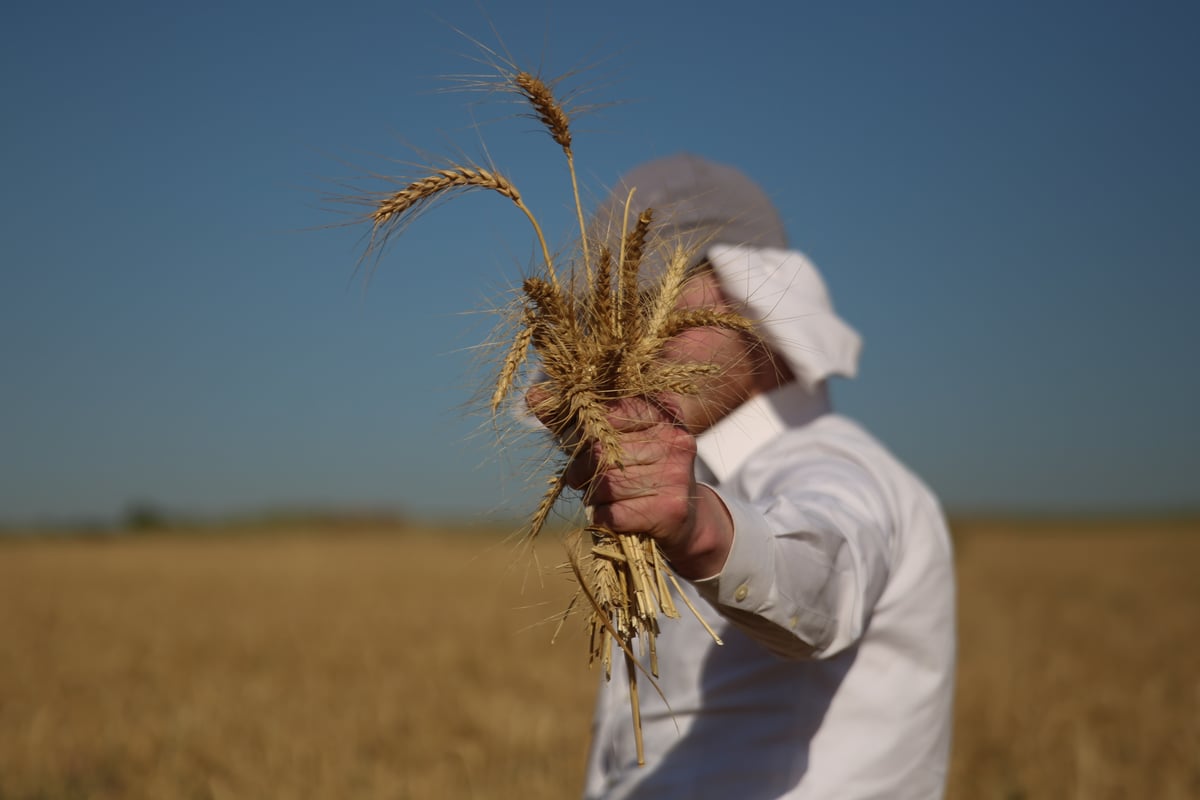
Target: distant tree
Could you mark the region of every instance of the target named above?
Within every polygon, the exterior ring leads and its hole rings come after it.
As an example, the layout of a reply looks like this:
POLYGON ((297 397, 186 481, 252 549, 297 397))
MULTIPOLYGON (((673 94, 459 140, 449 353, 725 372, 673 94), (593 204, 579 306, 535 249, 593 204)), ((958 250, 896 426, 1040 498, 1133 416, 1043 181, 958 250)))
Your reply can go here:
POLYGON ((146 501, 133 501, 126 506, 123 517, 123 527, 129 531, 143 532, 162 529, 168 526, 169 518, 166 512, 153 503, 146 501))

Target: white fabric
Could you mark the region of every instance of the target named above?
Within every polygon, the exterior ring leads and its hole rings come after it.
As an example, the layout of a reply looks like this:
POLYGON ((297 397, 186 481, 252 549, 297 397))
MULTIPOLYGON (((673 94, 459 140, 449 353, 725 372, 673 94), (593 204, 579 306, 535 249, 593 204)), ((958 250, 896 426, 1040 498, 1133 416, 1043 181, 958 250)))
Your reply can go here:
POLYGON ((872 798, 928 800, 942 796, 949 746, 955 653, 953 563, 948 535, 937 501, 924 486, 858 425, 829 411, 825 394, 796 382, 744 404, 699 438, 700 474, 710 473, 735 522, 734 546, 720 575, 684 587, 725 641, 719 648, 680 603, 684 618, 664 621, 658 647, 661 698, 643 677, 640 690, 647 765, 638 768, 623 669, 599 691, 585 793, 588 799, 669 798, 739 800, 850 800, 872 798))
POLYGON ((798 251, 718 244, 707 249, 707 256, 728 299, 748 318, 752 320, 774 351, 786 360, 800 380, 811 388, 831 375, 854 377, 862 342, 859 334, 836 314, 822 277, 806 256, 798 251))

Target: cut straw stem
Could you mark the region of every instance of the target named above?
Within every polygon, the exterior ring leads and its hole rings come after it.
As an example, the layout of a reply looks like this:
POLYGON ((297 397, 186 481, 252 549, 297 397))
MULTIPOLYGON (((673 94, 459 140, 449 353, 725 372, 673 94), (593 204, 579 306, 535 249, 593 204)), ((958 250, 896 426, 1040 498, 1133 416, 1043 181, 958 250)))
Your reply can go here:
POLYGON ((647 546, 652 559, 654 577, 656 582, 660 608, 668 618, 679 618, 680 614, 674 604, 664 576, 666 570, 661 558, 657 545, 652 539, 648 539, 647 546))
POLYGON ((723 641, 713 628, 709 625, 691 602, 672 573, 668 573, 668 577, 684 602, 688 608, 699 621, 712 638, 717 645, 723 645, 723 641))
POLYGON ((637 683, 637 668, 635 660, 630 653, 626 652, 625 656, 628 678, 637 757, 638 766, 645 766, 645 758, 637 683))

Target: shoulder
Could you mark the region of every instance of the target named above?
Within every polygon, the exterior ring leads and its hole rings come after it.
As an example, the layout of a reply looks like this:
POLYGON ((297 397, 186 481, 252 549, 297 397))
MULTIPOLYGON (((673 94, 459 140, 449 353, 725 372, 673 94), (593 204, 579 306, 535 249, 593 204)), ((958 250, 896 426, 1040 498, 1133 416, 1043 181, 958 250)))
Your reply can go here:
POLYGON ((923 481, 878 439, 855 420, 830 412, 804 425, 789 428, 762 445, 743 463, 731 483, 749 499, 770 496, 821 495, 869 508, 874 516, 896 520, 911 515, 916 508, 927 510, 938 507, 936 497, 923 481))
POLYGON ((787 471, 789 467, 812 466, 842 462, 856 465, 870 472, 883 474, 908 472, 899 460, 875 437, 862 426, 850 418, 834 413, 826 413, 803 425, 787 428, 761 445, 743 464, 743 471, 787 471))

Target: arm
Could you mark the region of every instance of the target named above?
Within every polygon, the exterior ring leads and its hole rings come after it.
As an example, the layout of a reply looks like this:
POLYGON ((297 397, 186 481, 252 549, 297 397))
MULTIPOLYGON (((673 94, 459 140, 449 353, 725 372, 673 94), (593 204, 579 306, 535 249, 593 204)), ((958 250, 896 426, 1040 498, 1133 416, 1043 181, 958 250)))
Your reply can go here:
MULTIPOLYGON (((644 532, 654 537, 678 574, 693 581, 702 595, 743 631, 773 651, 790 659, 833 655, 859 639, 891 569, 891 550, 881 493, 863 467, 828 454, 789 460, 784 469, 772 470, 747 493, 736 495, 696 483, 694 478, 695 440, 659 409, 642 401, 623 401, 613 407, 612 420, 620 432, 624 466, 601 473, 588 489, 594 521, 619 531, 644 532)), ((584 486, 595 470, 597 452, 580 458, 569 473, 574 486, 584 486)))
POLYGON ((743 631, 779 655, 790 658, 828 657, 854 645, 861 637, 892 570, 892 548, 879 493, 863 470, 851 464, 824 457, 800 464, 750 494, 750 498, 721 494, 735 526, 734 540, 720 574, 694 582, 700 594, 743 631))

